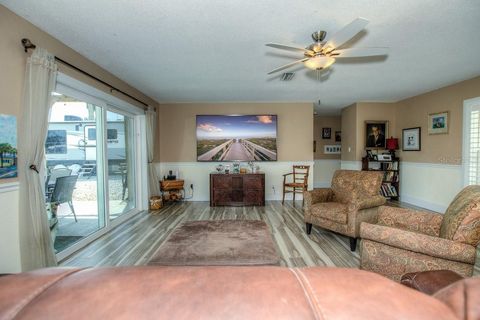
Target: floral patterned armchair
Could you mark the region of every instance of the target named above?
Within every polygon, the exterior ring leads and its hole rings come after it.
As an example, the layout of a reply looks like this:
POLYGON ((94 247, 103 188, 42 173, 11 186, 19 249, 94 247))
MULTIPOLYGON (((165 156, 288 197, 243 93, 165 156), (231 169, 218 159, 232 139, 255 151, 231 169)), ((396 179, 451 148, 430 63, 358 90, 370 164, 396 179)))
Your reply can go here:
POLYGON ((383 176, 383 172, 343 170, 337 170, 334 174, 331 188, 321 188, 304 192, 305 205, 304 208, 304 219, 306 223, 306 230, 308 235, 311 232, 312 224, 350 237, 350 247, 353 252, 356 248, 356 240, 359 236, 360 223, 363 221, 375 223, 377 218, 377 209, 386 202, 386 199, 379 194, 383 176))
POLYGON ((440 214, 384 206, 379 209, 378 221, 376 225, 362 222, 360 234, 362 239, 361 246, 361 269, 372 271, 386 276, 399 282, 402 275, 406 273, 440 269, 452 270, 466 277, 472 275, 476 257, 476 248, 480 241, 480 185, 466 187, 455 198, 444 215, 440 214))

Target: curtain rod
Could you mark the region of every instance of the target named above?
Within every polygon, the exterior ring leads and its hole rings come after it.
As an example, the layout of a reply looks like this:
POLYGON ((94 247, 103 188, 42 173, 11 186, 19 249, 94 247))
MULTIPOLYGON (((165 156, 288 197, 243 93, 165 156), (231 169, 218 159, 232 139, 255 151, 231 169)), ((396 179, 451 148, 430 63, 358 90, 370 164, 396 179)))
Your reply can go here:
MULTIPOLYGON (((110 88, 110 92, 116 91, 141 104, 145 106, 145 110, 149 109, 148 108, 148 104, 123 91, 102 80, 91 74, 60 58, 56 56, 55 55, 55 60, 74 69, 75 70, 95 80, 110 88)), ((24 37, 21 41, 22 45, 26 53, 30 49, 35 49, 36 47, 29 39, 25 38, 24 37)))

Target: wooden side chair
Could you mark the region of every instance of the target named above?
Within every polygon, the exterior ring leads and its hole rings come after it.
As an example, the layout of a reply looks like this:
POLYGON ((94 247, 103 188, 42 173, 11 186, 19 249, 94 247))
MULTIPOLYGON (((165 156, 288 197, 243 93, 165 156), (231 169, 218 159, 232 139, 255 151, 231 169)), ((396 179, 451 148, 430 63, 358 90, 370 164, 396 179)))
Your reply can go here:
POLYGON ((283 175, 284 180, 283 181, 283 193, 282 204, 284 204, 285 196, 286 193, 293 193, 294 206, 295 204, 295 197, 296 193, 302 193, 308 189, 308 180, 309 170, 310 166, 306 165, 293 165, 293 172, 289 173, 283 175), (287 182, 287 177, 291 175, 293 176, 292 182, 287 182))

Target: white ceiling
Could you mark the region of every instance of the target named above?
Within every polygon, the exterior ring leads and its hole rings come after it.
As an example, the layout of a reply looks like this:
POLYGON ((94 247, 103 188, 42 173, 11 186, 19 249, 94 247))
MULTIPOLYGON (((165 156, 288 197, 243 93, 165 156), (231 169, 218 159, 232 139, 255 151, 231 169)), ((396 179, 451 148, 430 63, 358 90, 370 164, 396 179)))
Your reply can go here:
POLYGON ((476 0, 344 0, 340 1, 310 0, 184 0, 180 1, 154 0, 131 1, 126 0, 0 0, 2 4, 122 79, 160 102, 294 101, 311 102, 321 99, 320 112, 336 110, 357 101, 395 101, 476 76, 480 74, 480 1, 476 0), (391 50, 388 58, 334 64, 330 73, 318 80, 315 72, 300 67, 292 68, 297 73, 291 82, 281 82, 278 75, 268 77, 267 72, 276 67, 301 58, 301 54, 265 47, 266 42, 305 45, 311 43, 310 34, 316 30, 328 31, 327 37, 357 17, 363 17, 371 20, 365 32, 351 42, 357 47, 370 46, 389 46, 391 50))

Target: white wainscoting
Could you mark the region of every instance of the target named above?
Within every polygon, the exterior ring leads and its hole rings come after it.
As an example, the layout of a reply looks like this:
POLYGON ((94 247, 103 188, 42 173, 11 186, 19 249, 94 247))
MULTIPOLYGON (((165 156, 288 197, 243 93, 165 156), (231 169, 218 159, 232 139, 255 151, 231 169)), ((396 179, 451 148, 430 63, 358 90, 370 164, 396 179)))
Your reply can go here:
POLYGON ((341 161, 334 159, 315 159, 314 162, 314 188, 326 188, 330 187, 333 175, 335 171, 341 169, 341 161))
POLYGON ((463 188, 463 171, 461 165, 453 165, 426 163, 407 162, 400 162, 400 200, 402 201, 434 211, 444 213, 448 206, 455 196, 463 188))
POLYGON ((19 233, 19 184, 18 182, 12 182, 10 183, 4 183, 0 184, 0 203, 2 207, 0 211, 0 273, 15 273, 21 271, 20 242, 19 233))
POLYGON ((341 169, 346 170, 361 170, 362 168, 362 162, 360 161, 346 161, 342 160, 341 163, 341 169))
MULTIPOLYGON (((157 172, 159 177, 167 176, 169 170, 179 171, 179 178, 185 180, 186 199, 192 201, 209 201, 209 174, 215 171, 215 167, 220 163, 212 162, 169 162, 167 163, 156 163, 157 172), (191 183, 194 185, 193 198, 190 187, 191 183)), ((313 185, 314 167, 314 161, 282 162, 277 162, 260 162, 256 163, 260 166, 260 171, 265 173, 265 194, 266 200, 281 200, 282 196, 283 174, 291 172, 294 164, 311 165, 311 172, 309 178, 309 185, 311 189, 313 185)), ((292 193, 286 195, 286 199, 292 199, 292 193)), ((297 199, 302 199, 301 195, 297 194, 297 199)), ((221 163, 225 165, 227 163, 221 163)))

